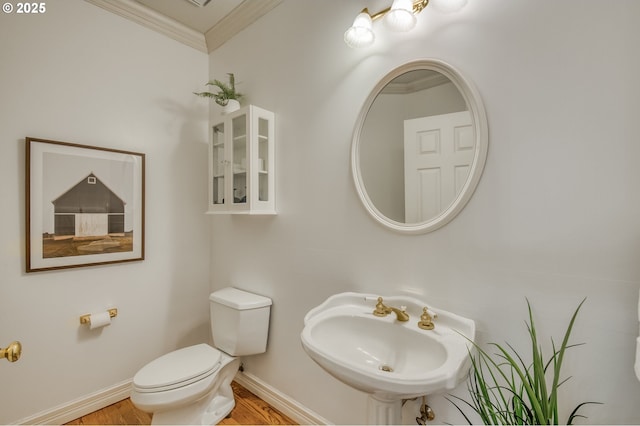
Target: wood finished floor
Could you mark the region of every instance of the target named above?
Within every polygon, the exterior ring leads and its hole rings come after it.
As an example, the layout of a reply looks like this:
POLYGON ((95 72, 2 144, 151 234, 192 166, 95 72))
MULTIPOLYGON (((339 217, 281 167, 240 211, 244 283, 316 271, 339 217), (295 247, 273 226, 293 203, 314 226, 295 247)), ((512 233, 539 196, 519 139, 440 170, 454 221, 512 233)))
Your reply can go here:
MULTIPOLYGON (((295 425, 296 423, 280 412, 237 383, 231 382, 236 400, 236 405, 230 416, 218 424, 224 425, 295 425)), ((66 425, 151 425, 151 415, 136 408, 129 399, 126 399, 70 422, 66 425)))

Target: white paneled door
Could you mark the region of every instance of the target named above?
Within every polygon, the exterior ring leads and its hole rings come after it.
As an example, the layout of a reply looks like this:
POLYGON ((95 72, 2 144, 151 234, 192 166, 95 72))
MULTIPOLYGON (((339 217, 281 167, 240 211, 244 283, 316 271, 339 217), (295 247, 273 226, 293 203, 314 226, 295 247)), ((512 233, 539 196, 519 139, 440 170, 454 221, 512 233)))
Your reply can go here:
POLYGON ((460 192, 468 177, 470 168, 474 158, 474 133, 470 113, 464 111, 453 113, 413 119, 404 121, 405 215, 405 223, 417 223, 429 220, 437 216, 451 204, 460 192))

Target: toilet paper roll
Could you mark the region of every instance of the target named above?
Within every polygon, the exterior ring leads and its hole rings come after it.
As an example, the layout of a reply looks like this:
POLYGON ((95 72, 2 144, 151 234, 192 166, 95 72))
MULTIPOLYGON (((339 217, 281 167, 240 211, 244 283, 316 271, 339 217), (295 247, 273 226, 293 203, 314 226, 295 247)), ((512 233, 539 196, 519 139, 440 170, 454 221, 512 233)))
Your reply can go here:
POLYGON ((90 330, 103 327, 111 324, 111 317, 109 312, 102 312, 100 313, 95 313, 90 315, 90 330))

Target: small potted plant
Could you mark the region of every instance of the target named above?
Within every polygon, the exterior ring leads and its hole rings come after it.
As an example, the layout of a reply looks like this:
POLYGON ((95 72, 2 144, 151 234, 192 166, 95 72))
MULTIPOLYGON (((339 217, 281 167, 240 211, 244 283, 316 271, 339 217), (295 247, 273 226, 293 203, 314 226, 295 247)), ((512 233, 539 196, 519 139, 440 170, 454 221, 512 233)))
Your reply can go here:
POLYGON ((230 113, 240 108, 239 100, 243 95, 235 90, 235 78, 233 73, 228 73, 229 78, 229 82, 228 84, 219 80, 215 79, 205 84, 207 85, 217 87, 218 91, 217 93, 205 92, 193 92, 197 96, 213 98, 217 104, 223 107, 223 113, 230 113))

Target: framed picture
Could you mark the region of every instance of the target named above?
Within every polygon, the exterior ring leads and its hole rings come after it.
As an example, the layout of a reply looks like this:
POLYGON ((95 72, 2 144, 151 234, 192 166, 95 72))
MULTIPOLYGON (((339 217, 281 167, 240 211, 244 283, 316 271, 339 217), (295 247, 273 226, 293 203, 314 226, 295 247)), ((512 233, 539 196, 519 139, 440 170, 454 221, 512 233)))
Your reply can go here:
POLYGON ((145 179, 145 155, 140 153, 26 137, 26 272, 51 270, 144 260, 145 179))

